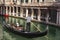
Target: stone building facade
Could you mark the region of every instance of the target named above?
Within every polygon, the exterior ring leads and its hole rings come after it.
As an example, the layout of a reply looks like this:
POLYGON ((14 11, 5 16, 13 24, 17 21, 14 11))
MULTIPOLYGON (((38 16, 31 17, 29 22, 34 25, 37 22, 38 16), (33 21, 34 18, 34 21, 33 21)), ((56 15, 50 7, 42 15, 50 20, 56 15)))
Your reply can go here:
POLYGON ((60 26, 60 15, 59 17, 60 13, 60 9, 59 6, 60 8, 59 4, 60 6, 59 0, 0 0, 0 14, 4 15, 8 15, 11 16, 20 17, 24 18, 28 16, 28 14, 31 14, 32 20, 36 20, 41 22, 43 22, 41 21, 50 23, 59 24, 60 26))

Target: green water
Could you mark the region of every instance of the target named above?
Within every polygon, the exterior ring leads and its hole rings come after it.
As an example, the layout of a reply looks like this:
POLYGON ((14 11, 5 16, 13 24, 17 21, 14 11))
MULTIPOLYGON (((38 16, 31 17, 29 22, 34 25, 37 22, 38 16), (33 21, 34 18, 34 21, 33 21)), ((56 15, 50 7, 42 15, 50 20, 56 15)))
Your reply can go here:
MULTIPOLYGON (((42 37, 34 38, 32 38, 28 39, 30 38, 21 37, 21 36, 8 31, 9 30, 3 29, 3 28, 1 24, 0 25, 0 29, 4 30, 2 32, 3 36, 2 34, 3 38, 3 40, 60 40, 60 28, 56 28, 55 26, 48 25, 49 27, 49 31, 47 35, 42 37)), ((24 26, 27 26, 25 24, 25 20, 24 20, 20 18, 8 17, 9 18, 1 17, 0 18, 0 23, 2 23, 4 21, 8 23, 14 23, 18 22, 20 24, 24 26)), ((35 26, 39 28, 41 30, 39 31, 44 31, 47 25, 35 22, 32 22, 31 25, 31 32, 32 30, 34 31, 38 30, 35 28, 35 26)))

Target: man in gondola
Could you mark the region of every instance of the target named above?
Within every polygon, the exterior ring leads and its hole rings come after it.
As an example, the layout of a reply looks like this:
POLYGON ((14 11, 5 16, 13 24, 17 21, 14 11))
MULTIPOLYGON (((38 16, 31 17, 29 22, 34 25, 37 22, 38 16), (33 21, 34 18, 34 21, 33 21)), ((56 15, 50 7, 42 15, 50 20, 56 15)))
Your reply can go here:
POLYGON ((30 14, 28 14, 28 16, 26 18, 26 31, 29 32, 30 32, 30 31, 31 19, 32 19, 30 14))

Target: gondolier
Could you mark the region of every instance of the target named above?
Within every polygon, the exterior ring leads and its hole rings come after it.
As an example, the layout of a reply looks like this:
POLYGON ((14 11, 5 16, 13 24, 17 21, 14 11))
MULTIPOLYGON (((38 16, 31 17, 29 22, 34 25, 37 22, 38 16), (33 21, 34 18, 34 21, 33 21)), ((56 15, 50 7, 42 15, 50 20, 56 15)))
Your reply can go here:
POLYGON ((26 31, 29 32, 30 32, 30 27, 32 18, 31 17, 29 13, 28 16, 26 18, 26 31))

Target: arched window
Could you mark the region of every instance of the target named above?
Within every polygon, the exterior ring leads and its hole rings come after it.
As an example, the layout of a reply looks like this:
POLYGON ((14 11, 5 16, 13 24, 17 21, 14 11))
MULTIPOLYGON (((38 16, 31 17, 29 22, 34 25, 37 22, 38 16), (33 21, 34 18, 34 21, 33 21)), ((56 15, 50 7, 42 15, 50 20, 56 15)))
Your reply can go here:
POLYGON ((28 0, 25 0, 26 3, 28 3, 28 0))
POLYGON ((32 3, 32 0, 31 1, 32 3))
POLYGON ((8 8, 8 14, 9 12, 9 6, 8 8))
POLYGON ((14 4, 18 3, 17 2, 17 0, 13 0, 14 4))
POLYGON ((16 13, 16 7, 14 5, 14 13, 16 13))
POLYGON ((39 2, 39 0, 36 1, 39 2))
POLYGON ((44 2, 44 0, 41 1, 44 2))
POLYGON ((11 7, 11 13, 13 13, 13 7, 11 7))
POLYGON ((23 1, 25 0, 21 0, 21 3, 25 2, 23 1))
POLYGON ((18 7, 18 16, 20 16, 20 7, 18 7))
POLYGON ((18 11, 20 14, 20 7, 18 7, 18 11))

